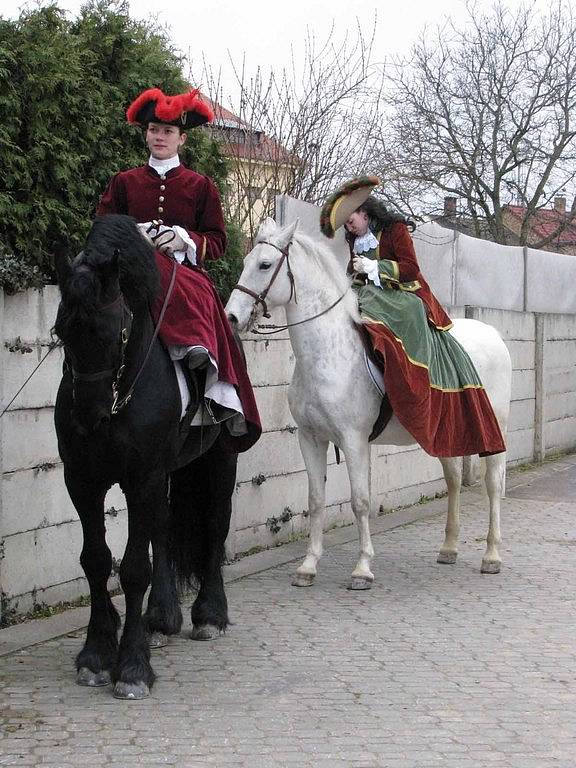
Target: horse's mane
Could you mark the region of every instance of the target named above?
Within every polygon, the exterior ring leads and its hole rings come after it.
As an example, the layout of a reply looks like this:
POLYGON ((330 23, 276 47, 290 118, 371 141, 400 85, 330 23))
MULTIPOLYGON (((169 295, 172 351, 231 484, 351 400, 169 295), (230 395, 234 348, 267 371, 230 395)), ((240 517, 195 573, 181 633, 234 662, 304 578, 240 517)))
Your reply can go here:
POLYGON ((102 303, 103 283, 107 275, 117 264, 120 289, 132 311, 148 305, 156 296, 159 288, 159 278, 153 249, 141 235, 133 218, 122 215, 109 215, 96 218, 87 237, 84 250, 73 261, 69 272, 60 284, 62 298, 54 330, 60 338, 65 338, 78 322, 98 328, 98 310, 102 303))
POLYGON ((294 234, 293 238, 305 251, 308 258, 312 256, 316 265, 322 274, 326 276, 336 286, 340 293, 345 293, 351 284, 351 279, 345 274, 345 269, 338 261, 334 253, 318 239, 310 237, 297 230, 294 234))
POLYGON ((84 263, 96 268, 103 266, 112 261, 118 251, 119 279, 121 290, 131 310, 150 303, 157 295, 159 288, 159 279, 153 248, 142 236, 138 230, 134 218, 116 213, 96 218, 88 235, 84 251, 84 263))

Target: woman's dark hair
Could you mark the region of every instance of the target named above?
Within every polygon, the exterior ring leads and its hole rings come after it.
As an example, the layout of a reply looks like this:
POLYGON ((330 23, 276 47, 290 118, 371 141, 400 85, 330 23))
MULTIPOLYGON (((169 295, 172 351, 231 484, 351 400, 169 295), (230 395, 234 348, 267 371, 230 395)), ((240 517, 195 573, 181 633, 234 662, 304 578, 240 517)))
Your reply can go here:
MULTIPOLYGON (((390 212, 385 205, 381 201, 371 195, 357 210, 367 212, 369 227, 374 233, 384 231, 394 224, 399 222, 404 224, 413 232, 416 227, 415 222, 398 213, 390 212)), ((345 236, 349 242, 355 238, 347 230, 345 236)))

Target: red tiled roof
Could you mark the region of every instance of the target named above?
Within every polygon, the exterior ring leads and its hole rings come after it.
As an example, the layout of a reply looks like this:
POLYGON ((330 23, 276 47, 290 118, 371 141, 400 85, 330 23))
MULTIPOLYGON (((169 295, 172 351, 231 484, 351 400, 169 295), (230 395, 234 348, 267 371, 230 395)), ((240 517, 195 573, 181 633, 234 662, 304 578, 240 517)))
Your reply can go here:
MULTIPOLYGON (((555 209, 539 209, 535 213, 531 221, 530 228, 533 238, 543 239, 553 233, 562 222, 566 220, 566 214, 563 214, 555 209)), ((566 245, 576 243, 576 220, 574 220, 559 234, 555 236, 551 242, 566 245)), ((526 215, 526 208, 522 206, 508 205, 504 208, 509 211, 519 222, 523 221, 526 215)))
POLYGON ((211 106, 215 114, 215 119, 212 125, 216 132, 235 128, 246 131, 246 135, 252 138, 252 142, 237 142, 227 141, 222 148, 225 156, 241 159, 253 159, 271 163, 294 164, 299 163, 299 158, 291 153, 284 147, 266 134, 248 123, 218 103, 214 102, 205 95, 201 94, 203 100, 211 106))

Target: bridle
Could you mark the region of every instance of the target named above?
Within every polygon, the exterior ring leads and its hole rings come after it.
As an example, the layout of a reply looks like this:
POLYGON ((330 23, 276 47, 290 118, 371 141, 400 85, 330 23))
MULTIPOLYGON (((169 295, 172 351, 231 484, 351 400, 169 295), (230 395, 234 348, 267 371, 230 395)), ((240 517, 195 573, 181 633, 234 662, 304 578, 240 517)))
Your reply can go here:
POLYGON ((117 341, 119 364, 116 368, 103 369, 90 373, 86 373, 78 370, 74 355, 70 349, 65 346, 65 353, 67 360, 65 358, 65 366, 70 372, 72 379, 72 397, 75 398, 75 384, 80 383, 94 383, 112 377, 112 390, 113 400, 111 408, 112 415, 117 412, 119 384, 125 368, 125 355, 132 325, 132 314, 125 301, 123 296, 120 292, 113 301, 105 305, 98 307, 97 311, 101 313, 121 305, 121 311, 118 315, 118 324, 117 341))
POLYGON ((152 350, 155 341, 159 333, 162 321, 172 293, 176 277, 177 264, 175 260, 170 281, 163 304, 145 355, 139 368, 125 394, 120 397, 120 387, 121 379, 125 370, 125 360, 126 348, 130 337, 133 315, 126 303, 122 292, 111 302, 98 308, 99 313, 121 304, 122 310, 119 316, 119 326, 118 339, 120 363, 117 368, 106 369, 90 373, 82 373, 75 368, 73 355, 70 350, 65 348, 66 353, 72 364, 65 363, 72 376, 74 397, 74 386, 75 382, 92 383, 111 377, 113 401, 111 408, 111 415, 116 415, 130 401, 137 383, 144 369, 152 350))
POLYGON ((269 245, 281 253, 281 257, 278 262, 269 282, 263 291, 259 294, 244 286, 238 283, 234 286, 233 290, 238 290, 247 294, 255 299, 253 310, 253 314, 260 303, 263 309, 263 315, 266 319, 271 317, 265 300, 273 284, 276 279, 283 264, 286 260, 287 267, 287 271, 290 282, 290 302, 294 296, 295 303, 297 303, 296 288, 293 274, 290 267, 289 254, 290 242, 284 249, 268 241, 261 241, 257 244, 269 245))
MULTIPOLYGON (((238 283, 234 286, 233 290, 238 290, 247 294, 255 299, 251 314, 251 320, 256 314, 258 305, 261 304, 263 309, 263 317, 270 318, 270 314, 265 300, 285 260, 287 267, 287 272, 290 282, 290 292, 289 303, 293 297, 296 304, 297 302, 296 289, 294 276, 290 266, 289 257, 289 249, 292 241, 283 249, 273 243, 266 241, 260 241, 258 244, 270 245, 282 254, 268 284, 264 290, 258 294, 250 289, 238 283)), ((338 299, 325 309, 314 315, 299 321, 279 326, 274 324, 258 325, 258 328, 253 327, 251 332, 260 335, 271 335, 285 330, 289 328, 303 324, 315 319, 325 314, 335 307, 344 297, 348 292, 348 288, 338 299), (259 328, 274 329, 263 331, 259 328)))

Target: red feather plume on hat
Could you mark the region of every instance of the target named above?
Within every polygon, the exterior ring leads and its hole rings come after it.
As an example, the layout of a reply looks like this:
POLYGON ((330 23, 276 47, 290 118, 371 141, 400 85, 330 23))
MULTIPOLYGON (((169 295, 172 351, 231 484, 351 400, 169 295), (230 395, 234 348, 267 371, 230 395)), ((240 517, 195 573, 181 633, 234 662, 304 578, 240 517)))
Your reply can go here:
POLYGON ((155 102, 154 113, 160 122, 170 123, 177 121, 183 113, 192 113, 198 116, 197 124, 213 121, 214 113, 210 106, 199 98, 199 89, 193 89, 186 93, 173 96, 167 96, 158 88, 144 90, 129 106, 126 113, 127 119, 130 124, 141 124, 142 120, 140 113, 150 102, 155 102))

